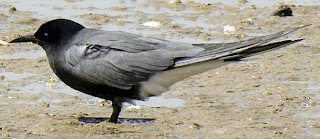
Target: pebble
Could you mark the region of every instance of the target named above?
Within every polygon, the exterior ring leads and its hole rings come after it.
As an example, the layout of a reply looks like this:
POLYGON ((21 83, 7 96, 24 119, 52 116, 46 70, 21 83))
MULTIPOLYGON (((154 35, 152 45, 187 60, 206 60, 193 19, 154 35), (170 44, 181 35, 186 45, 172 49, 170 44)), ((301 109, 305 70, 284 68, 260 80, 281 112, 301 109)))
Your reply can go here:
POLYGON ((47 82, 46 84, 46 88, 52 89, 56 84, 54 83, 47 82))
POLYGON ((170 3, 174 4, 181 3, 181 1, 179 0, 169 0, 168 3, 170 3))
POLYGON ((132 105, 126 108, 128 110, 134 110, 141 109, 141 106, 139 105, 132 105))
POLYGON ((293 16, 293 13, 291 9, 288 5, 281 5, 277 10, 272 13, 273 16, 278 16, 282 17, 287 16, 293 16))
POLYGON ((223 29, 224 34, 230 35, 231 34, 236 34, 236 30, 237 31, 235 26, 226 25, 228 26, 224 26, 223 29))
POLYGON ((162 26, 161 23, 154 21, 147 21, 149 22, 145 22, 141 25, 143 25, 150 28, 156 28, 157 29, 161 27, 162 26))
POLYGON ((52 77, 48 80, 52 83, 58 82, 58 79, 54 77, 52 77))
POLYGON ((11 5, 9 11, 12 13, 18 10, 14 7, 12 6, 11 5))
POLYGON ((238 0, 239 5, 240 4, 244 4, 248 2, 247 0, 238 0))
POLYGON ((41 102, 41 106, 45 107, 49 107, 50 106, 48 102, 41 102))
POLYGON ((0 45, 8 45, 9 43, 5 41, 1 40, 0 41, 0 45))
POLYGON ((1 75, 0 76, 0 80, 4 80, 5 78, 5 76, 1 75))
POLYGON ((106 100, 104 99, 100 99, 96 101, 98 102, 97 103, 101 106, 105 106, 106 100))

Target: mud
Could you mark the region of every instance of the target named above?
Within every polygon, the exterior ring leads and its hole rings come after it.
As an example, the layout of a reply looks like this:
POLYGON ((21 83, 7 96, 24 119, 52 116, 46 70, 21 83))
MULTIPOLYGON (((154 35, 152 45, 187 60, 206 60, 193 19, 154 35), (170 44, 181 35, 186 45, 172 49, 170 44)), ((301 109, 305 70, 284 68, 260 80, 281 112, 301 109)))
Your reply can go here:
POLYGON ((320 138, 320 83, 320 33, 320 3, 316 1, 293 1, 289 4, 294 16, 286 17, 271 16, 273 12, 278 8, 276 0, 271 1, 264 5, 250 1, 239 1, 232 3, 225 2, 213 3, 207 0, 187 1, 172 3, 165 1, 135 1, 107 2, 100 0, 94 3, 84 0, 66 0, 60 3, 56 1, 49 3, 38 0, 23 2, 17 1, 5 1, 0 4, 0 40, 9 41, 19 35, 31 34, 44 22, 57 18, 66 18, 74 20, 87 26, 107 30, 114 30, 123 31, 175 41, 194 43, 221 42, 229 42, 242 40, 279 31, 287 28, 301 25, 312 24, 309 28, 302 29, 286 38, 291 39, 302 38, 306 40, 285 48, 245 59, 205 73, 193 76, 176 84, 167 92, 158 97, 145 102, 137 102, 137 107, 131 107, 128 103, 119 117, 130 120, 141 119, 146 121, 140 123, 124 122, 120 124, 111 124, 102 120, 110 116, 112 109, 109 102, 77 92, 63 84, 53 73, 48 64, 44 51, 38 46, 30 43, 20 44, 0 45, 0 138, 152 138, 320 138), (163 25, 158 29, 151 29, 141 24, 147 21, 157 21, 163 25), (236 26, 236 33, 229 35, 223 33, 223 28, 227 25, 236 26), (88 123, 88 119, 103 121, 88 123), (85 117, 87 122, 82 122, 85 117))

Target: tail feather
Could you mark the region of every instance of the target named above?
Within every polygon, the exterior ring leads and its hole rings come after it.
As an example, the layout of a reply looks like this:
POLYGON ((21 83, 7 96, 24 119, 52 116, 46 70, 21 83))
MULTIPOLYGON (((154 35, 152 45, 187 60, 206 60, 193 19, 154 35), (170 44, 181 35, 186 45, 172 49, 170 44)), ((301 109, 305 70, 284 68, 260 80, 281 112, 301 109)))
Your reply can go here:
POLYGON ((288 45, 293 44, 297 42, 304 40, 302 39, 298 39, 296 40, 286 40, 278 42, 276 42, 264 45, 251 48, 246 50, 239 53, 235 53, 231 55, 221 58, 222 59, 228 61, 233 61, 240 60, 240 59, 255 55, 262 54, 260 53, 265 53, 271 51, 275 49, 277 49, 288 46, 288 45))
MULTIPOLYGON (((270 46, 268 45, 264 45, 271 41, 286 35, 304 27, 311 26, 309 25, 303 25, 305 26, 301 26, 289 29, 272 34, 264 36, 254 38, 238 42, 228 43, 223 43, 201 44, 194 44, 194 46, 205 48, 203 52, 196 56, 177 60, 175 64, 175 67, 179 67, 192 64, 195 63, 203 62, 204 61, 217 59, 226 57, 241 53, 241 52, 245 51, 249 49, 253 52, 252 50, 258 50, 265 51, 269 49, 281 48, 279 47, 272 47, 270 48, 265 46, 270 46), (267 47, 265 48, 260 48, 262 47, 267 47)), ((286 42, 290 44, 297 42, 298 41, 294 41, 288 40, 282 42, 286 42)))
POLYGON ((177 59, 175 65, 172 69, 167 70, 157 73, 150 77, 148 81, 140 83, 140 93, 138 94, 138 98, 145 99, 151 96, 155 96, 160 94, 166 91, 173 84, 190 76, 204 72, 213 69, 218 68, 227 64, 232 63, 236 60, 261 53, 284 47, 297 42, 298 42, 304 39, 290 40, 284 40, 279 42, 269 43, 270 41, 280 37, 288 34, 306 26, 302 26, 296 28, 290 29, 273 34, 265 36, 255 38, 239 42, 231 43, 200 44, 194 44, 197 46, 205 48, 205 51, 194 57, 181 59, 177 59))

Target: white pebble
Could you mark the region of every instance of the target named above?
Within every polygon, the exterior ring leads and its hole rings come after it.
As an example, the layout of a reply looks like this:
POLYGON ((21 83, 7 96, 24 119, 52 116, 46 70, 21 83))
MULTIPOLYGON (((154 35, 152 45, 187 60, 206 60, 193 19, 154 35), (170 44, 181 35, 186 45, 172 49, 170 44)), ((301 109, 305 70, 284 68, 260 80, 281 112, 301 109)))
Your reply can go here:
POLYGON ((149 22, 145 22, 141 25, 143 25, 150 28, 160 28, 162 26, 159 22, 153 21, 147 21, 149 22))
POLYGON ((48 80, 52 83, 58 82, 58 79, 54 77, 52 77, 48 80))
POLYGON ((1 40, 0 41, 0 45, 8 45, 9 43, 5 41, 1 40))
POLYGON ((226 25, 228 26, 224 26, 223 29, 224 34, 230 35, 231 34, 235 34, 236 32, 237 31, 235 26, 226 25))
POLYGON ((139 105, 132 105, 126 108, 128 110, 134 110, 141 109, 141 106, 139 105))
POLYGON ((104 99, 99 99, 97 102, 100 104, 106 103, 106 100, 104 99))
POLYGON ((181 3, 181 1, 179 0, 169 0, 168 3, 176 4, 177 3, 181 3))
POLYGON ((53 83, 47 82, 46 84, 46 88, 52 89, 55 85, 55 83, 53 83))

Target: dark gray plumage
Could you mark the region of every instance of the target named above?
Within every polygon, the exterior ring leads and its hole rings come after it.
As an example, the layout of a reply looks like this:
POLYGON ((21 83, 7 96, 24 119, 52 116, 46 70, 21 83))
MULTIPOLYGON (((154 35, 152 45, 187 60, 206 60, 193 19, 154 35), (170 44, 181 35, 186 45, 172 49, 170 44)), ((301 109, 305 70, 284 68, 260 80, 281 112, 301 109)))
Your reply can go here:
POLYGON ((222 66, 236 60, 258 53, 277 48, 283 47, 301 40, 286 40, 279 42, 266 44, 269 42, 306 26, 303 26, 290 29, 273 34, 233 43, 193 44, 174 42, 146 37, 130 33, 113 31, 105 31, 87 28, 75 22, 64 19, 56 19, 43 24, 34 35, 25 36, 12 40, 11 43, 24 42, 31 42, 39 44, 46 52, 51 67, 55 73, 64 83, 77 90, 90 95, 110 100, 112 100, 113 112, 109 121, 116 123, 121 109, 121 102, 129 102, 133 99, 143 100, 151 96, 158 95, 167 90, 172 84, 190 76, 222 66))

